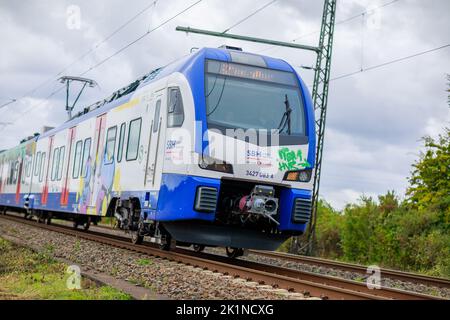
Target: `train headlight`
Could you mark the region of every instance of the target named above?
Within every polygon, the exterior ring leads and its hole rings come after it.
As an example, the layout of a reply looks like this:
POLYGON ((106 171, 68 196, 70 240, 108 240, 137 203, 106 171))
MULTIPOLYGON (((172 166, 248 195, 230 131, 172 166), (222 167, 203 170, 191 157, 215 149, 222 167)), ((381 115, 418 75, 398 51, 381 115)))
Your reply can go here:
POLYGON ((285 175, 284 180, 289 181, 301 182, 306 183, 311 181, 312 175, 312 169, 305 169, 307 170, 293 171, 287 172, 285 175))
POLYGON ((215 159, 207 156, 203 156, 200 160, 199 166, 201 169, 215 171, 232 174, 234 173, 232 165, 220 160, 215 159))

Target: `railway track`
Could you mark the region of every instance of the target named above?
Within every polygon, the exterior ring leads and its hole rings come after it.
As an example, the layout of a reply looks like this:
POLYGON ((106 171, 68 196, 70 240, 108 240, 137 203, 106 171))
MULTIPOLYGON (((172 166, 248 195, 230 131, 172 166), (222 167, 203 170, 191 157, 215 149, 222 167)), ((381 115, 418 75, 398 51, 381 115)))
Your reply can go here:
MULTIPOLYGON (((367 267, 362 265, 353 264, 330 260, 312 257, 296 255, 286 253, 250 250, 251 253, 270 258, 287 260, 293 262, 302 264, 313 265, 320 267, 324 267, 331 268, 342 271, 347 271, 367 276, 367 267)), ((450 280, 442 278, 433 277, 417 274, 388 269, 381 268, 381 276, 396 280, 407 282, 423 284, 429 286, 433 286, 441 288, 450 288, 450 280)))
MULTIPOLYGON (((294 262, 295 263, 310 265, 329 268, 341 271, 345 271, 362 274, 360 275, 364 277, 370 276, 367 273, 367 266, 360 265, 325 259, 291 254, 287 253, 268 251, 249 250, 249 253, 269 258, 294 262)), ((387 278, 411 283, 450 289, 450 280, 442 278, 434 277, 384 268, 380 268, 381 276, 387 278)), ((103 225, 95 226, 104 229, 111 229, 111 226, 103 225)))
POLYGON ((389 288, 382 288, 378 290, 369 290, 364 283, 290 269, 244 260, 231 260, 225 257, 206 253, 196 253, 190 250, 177 248, 172 251, 164 251, 147 242, 141 245, 133 245, 127 237, 91 231, 86 232, 61 225, 46 225, 14 216, 8 215, 1 218, 21 223, 89 240, 140 253, 162 258, 232 276, 236 278, 241 278, 308 295, 325 299, 340 300, 377 300, 390 299, 413 300, 445 300, 438 297, 389 288))

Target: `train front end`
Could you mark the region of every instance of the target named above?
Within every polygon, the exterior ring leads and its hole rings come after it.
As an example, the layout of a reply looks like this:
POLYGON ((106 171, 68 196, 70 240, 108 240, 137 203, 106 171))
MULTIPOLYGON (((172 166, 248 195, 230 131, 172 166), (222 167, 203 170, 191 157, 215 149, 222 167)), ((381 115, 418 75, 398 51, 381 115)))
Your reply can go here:
MULTIPOLYGON (((193 163, 186 167, 186 175, 168 174, 164 186, 170 186, 171 192, 165 190, 167 195, 176 197, 172 210, 166 210, 175 218, 163 223, 165 227, 180 243, 267 250, 274 250, 291 236, 303 234, 310 220, 312 208, 312 196, 315 150, 314 111, 310 95, 304 83, 292 67, 285 61, 233 50, 215 49, 202 49, 187 65, 183 71, 191 89, 195 115, 195 124, 191 131, 195 137, 192 145, 193 163), (178 216, 173 215, 174 211, 178 212, 178 216)), ((175 145, 178 138, 173 138, 168 144, 175 145)))

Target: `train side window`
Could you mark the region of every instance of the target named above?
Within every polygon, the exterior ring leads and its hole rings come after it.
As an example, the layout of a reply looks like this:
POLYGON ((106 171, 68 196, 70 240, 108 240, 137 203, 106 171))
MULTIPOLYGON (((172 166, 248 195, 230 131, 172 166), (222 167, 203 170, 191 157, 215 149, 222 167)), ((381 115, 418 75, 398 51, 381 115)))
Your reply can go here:
POLYGON ((169 88, 168 114, 167 127, 181 127, 184 121, 184 108, 180 89, 177 87, 175 88, 169 88))
POLYGON ((90 154, 91 144, 91 138, 87 138, 84 143, 82 160, 81 165, 81 177, 86 177, 87 173, 87 162, 89 158, 90 154))
POLYGON ((28 166, 28 160, 26 157, 23 161, 22 167, 21 180, 22 184, 25 183, 26 174, 28 166))
POLYGON ((27 168, 28 166, 28 159, 25 158, 23 161, 22 170, 21 179, 22 185, 25 181, 27 168))
POLYGON ((27 167, 26 173, 27 177, 30 177, 31 176, 32 168, 33 160, 33 156, 31 156, 28 161, 27 164, 28 164, 27 167))
POLYGON ((115 127, 110 127, 107 132, 107 136, 106 141, 104 164, 112 164, 114 161, 114 157, 116 140, 117 130, 117 126, 113 126, 115 127))
POLYGON ((13 162, 12 161, 11 168, 11 184, 16 184, 17 180, 17 163, 18 165, 17 161, 13 162))
POLYGON ((9 165, 8 175, 7 182, 8 185, 12 184, 13 176, 13 162, 10 162, 9 165))
POLYGON ((9 171, 8 175, 7 184, 11 185, 13 180, 14 168, 13 162, 10 162, 9 165, 9 171))
POLYGON ((41 152, 38 152, 35 157, 34 168, 34 176, 38 176, 39 172, 41 156, 41 152))
POLYGON ((82 140, 80 140, 76 142, 74 157, 73 171, 72 176, 76 180, 79 176, 80 167, 80 163, 82 151, 82 140))
POLYGON ((62 178, 62 175, 64 163, 65 155, 65 146, 61 147, 60 150, 59 163, 58 168, 57 175, 57 179, 59 182, 62 178))
POLYGON ((42 182, 43 180, 44 170, 46 158, 46 152, 43 152, 42 155, 39 167, 39 182, 42 182))
POLYGON ((117 154, 117 162, 121 162, 122 161, 123 151, 123 147, 125 136, 126 124, 124 123, 122 123, 120 127, 120 131, 119 138, 117 154))
POLYGON ((51 179, 52 181, 56 180, 57 176, 58 169, 59 163, 60 148, 55 148, 53 154, 52 162, 51 179))
POLYGON ((14 184, 18 183, 19 181, 18 182, 19 170, 19 161, 17 161, 15 162, 14 175, 14 184))
POLYGON ((130 122, 128 135, 126 158, 127 161, 132 161, 137 159, 140 139, 140 135, 142 119, 140 118, 133 120, 130 122))
POLYGON ((156 103, 154 118, 153 133, 154 131, 154 133, 158 131, 159 127, 160 114, 161 100, 158 100, 156 103))

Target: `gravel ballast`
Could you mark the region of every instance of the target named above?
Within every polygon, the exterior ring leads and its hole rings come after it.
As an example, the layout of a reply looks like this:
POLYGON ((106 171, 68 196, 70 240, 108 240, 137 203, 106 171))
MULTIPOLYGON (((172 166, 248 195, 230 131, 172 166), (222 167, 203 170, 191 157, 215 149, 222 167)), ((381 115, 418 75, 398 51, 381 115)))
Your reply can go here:
MULTIPOLYGON (((337 269, 291 261, 284 259, 273 258, 262 255, 251 253, 245 256, 240 257, 240 259, 277 266, 297 270, 336 277, 356 281, 365 282, 369 274, 363 275, 360 273, 345 271, 337 269)), ((407 282, 381 276, 381 285, 385 287, 403 290, 441 297, 448 299, 450 299, 450 289, 424 285, 425 284, 407 282)), ((206 248, 205 252, 218 255, 225 255, 224 250, 219 248, 206 248)))
POLYGON ((292 300, 317 299, 305 297, 300 293, 294 293, 264 285, 229 276, 167 260, 125 250, 83 239, 18 223, 0 218, 0 237, 4 235, 11 239, 17 239, 20 243, 54 256, 72 261, 81 267, 102 272, 152 290, 157 294, 173 299, 247 299, 261 300, 274 299, 292 300))

